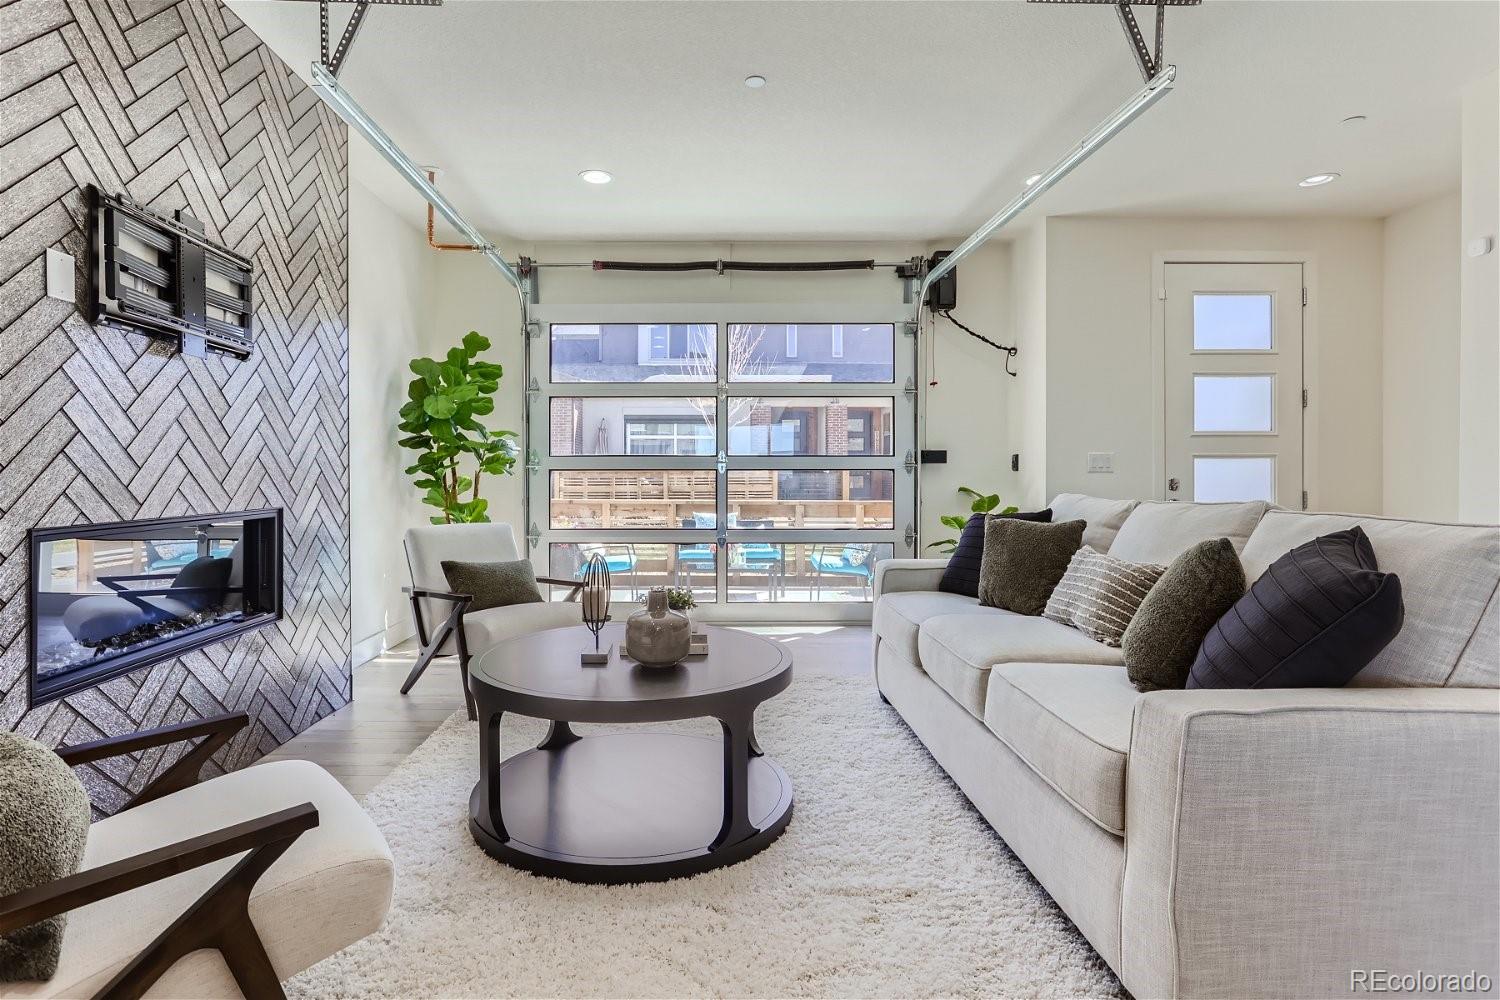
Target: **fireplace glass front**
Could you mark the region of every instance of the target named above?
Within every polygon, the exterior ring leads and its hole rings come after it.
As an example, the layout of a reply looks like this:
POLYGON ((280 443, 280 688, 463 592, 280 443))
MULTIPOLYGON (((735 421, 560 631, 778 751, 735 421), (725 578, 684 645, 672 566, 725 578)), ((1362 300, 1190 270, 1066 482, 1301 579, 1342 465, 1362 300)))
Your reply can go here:
POLYGON ((279 509, 105 524, 34 529, 31 534, 31 702, 33 706, 63 697, 128 672, 274 622, 281 617, 281 518, 279 509))

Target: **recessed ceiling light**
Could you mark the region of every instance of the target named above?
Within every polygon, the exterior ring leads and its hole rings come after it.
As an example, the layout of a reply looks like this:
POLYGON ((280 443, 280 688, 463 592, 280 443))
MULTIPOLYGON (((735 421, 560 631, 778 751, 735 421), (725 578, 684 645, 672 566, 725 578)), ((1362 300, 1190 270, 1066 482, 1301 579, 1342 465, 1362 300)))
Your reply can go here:
POLYGON ((599 185, 606 184, 612 181, 613 177, 609 172, 598 169, 587 169, 579 173, 579 177, 587 183, 599 185))
POLYGON ((1327 172, 1312 175, 1305 178, 1299 182, 1299 186, 1304 187, 1312 187, 1324 185, 1333 182, 1339 178, 1340 174, 1336 172, 1327 172))
POLYGON ((1029 187, 1041 179, 1042 175, 1039 173, 1028 176, 1025 180, 1025 185, 1029 187))
POLYGON ((744 85, 752 89, 758 89, 764 87, 767 81, 765 77, 758 75, 750 75, 745 78, 744 85))
POLYGON ((1362 123, 1367 120, 1367 116, 1361 114, 1346 117, 1341 120, 1341 124, 1346 125, 1352 125, 1362 123))

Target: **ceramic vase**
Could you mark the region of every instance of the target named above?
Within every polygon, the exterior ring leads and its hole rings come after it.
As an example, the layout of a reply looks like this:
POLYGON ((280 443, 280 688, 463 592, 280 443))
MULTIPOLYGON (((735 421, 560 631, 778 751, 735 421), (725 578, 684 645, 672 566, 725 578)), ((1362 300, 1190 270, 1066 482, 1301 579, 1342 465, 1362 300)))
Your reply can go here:
POLYGON ((677 663, 689 654, 691 639, 691 624, 686 615, 669 609, 666 588, 653 588, 648 594, 646 606, 629 617, 626 628, 626 652, 632 658, 645 666, 669 666, 677 663))

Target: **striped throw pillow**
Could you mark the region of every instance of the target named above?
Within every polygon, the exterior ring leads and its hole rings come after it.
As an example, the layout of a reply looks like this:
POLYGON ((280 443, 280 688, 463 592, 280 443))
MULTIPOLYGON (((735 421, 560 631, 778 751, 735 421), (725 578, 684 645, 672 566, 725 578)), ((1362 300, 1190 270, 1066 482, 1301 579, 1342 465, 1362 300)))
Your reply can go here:
POLYGON ((1072 626, 1107 646, 1119 647, 1126 629, 1146 595, 1166 570, 1165 566, 1126 562, 1083 545, 1073 557, 1065 574, 1052 593, 1043 612, 1044 617, 1072 626))

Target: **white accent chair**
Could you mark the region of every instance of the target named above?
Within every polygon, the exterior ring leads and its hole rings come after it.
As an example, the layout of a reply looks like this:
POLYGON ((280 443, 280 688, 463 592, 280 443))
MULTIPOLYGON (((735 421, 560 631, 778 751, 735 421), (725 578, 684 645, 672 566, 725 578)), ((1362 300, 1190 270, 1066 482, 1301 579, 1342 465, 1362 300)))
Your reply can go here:
POLYGON ((570 588, 566 600, 468 611, 471 595, 453 594, 442 569, 443 560, 499 562, 521 559, 510 524, 496 523, 423 525, 406 531, 405 546, 412 584, 403 590, 410 596, 421 653, 401 688, 402 695, 408 693, 435 656, 456 655, 459 659, 461 684, 470 719, 476 717, 468 680, 470 655, 483 652, 506 638, 581 623, 581 608, 576 599, 583 582, 538 577, 538 583, 570 588))
POLYGON ((281 982, 379 929, 388 913, 394 884, 394 862, 383 835, 350 794, 323 769, 305 760, 257 764, 200 782, 199 771, 216 751, 245 730, 249 716, 241 712, 58 748, 63 761, 73 767, 195 740, 197 744, 113 814, 90 826, 80 872, 0 898, 0 933, 9 934, 54 915, 68 913, 57 970, 49 980, 0 982, 0 999, 115 997, 282 998, 281 982))

